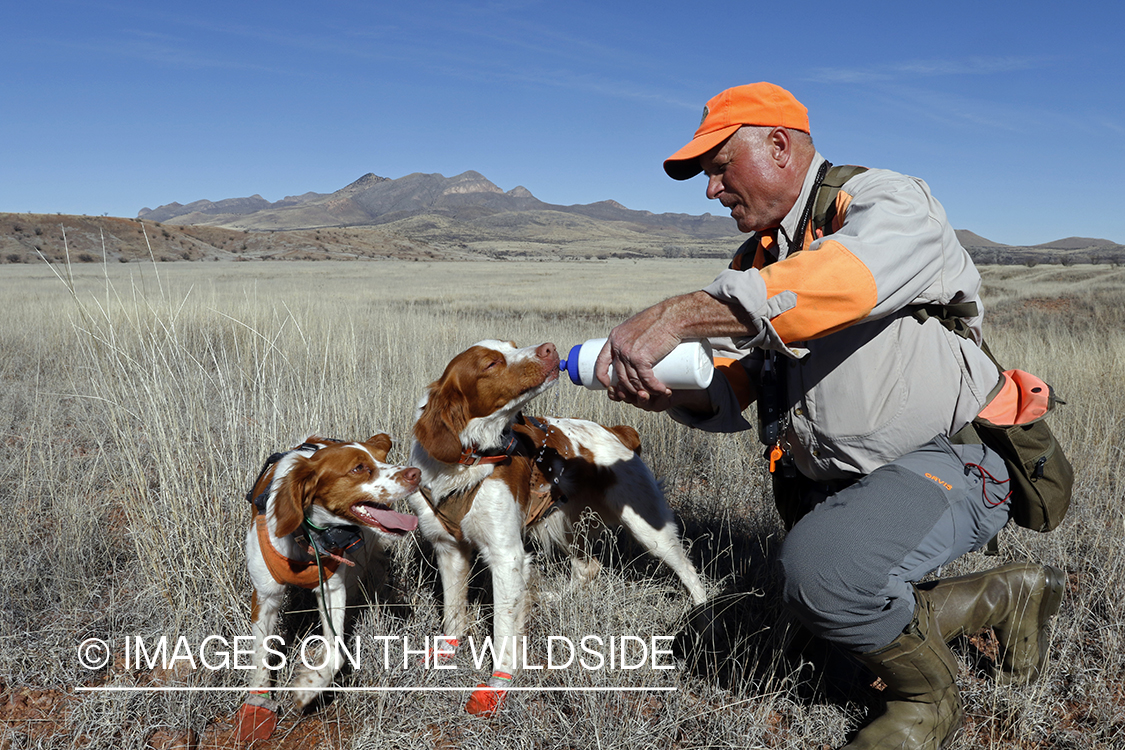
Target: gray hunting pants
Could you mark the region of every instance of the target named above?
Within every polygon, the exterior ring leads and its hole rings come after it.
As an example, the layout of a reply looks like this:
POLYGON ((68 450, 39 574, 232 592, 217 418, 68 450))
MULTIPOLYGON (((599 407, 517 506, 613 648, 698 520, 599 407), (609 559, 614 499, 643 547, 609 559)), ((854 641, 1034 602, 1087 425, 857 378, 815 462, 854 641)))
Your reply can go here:
POLYGON ((953 445, 942 435, 923 447, 875 471, 863 479, 820 502, 791 529, 783 544, 779 558, 785 603, 811 632, 848 650, 863 653, 883 647, 896 638, 910 622, 916 605, 911 584, 968 552, 982 548, 1009 521, 1008 472, 1001 458, 983 445, 953 445))

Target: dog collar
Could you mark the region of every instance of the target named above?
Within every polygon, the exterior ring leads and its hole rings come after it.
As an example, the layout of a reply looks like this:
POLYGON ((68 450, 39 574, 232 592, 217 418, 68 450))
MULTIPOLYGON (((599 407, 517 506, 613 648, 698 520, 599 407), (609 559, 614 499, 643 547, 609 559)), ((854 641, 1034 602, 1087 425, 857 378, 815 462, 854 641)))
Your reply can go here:
POLYGON ((364 544, 364 539, 358 527, 354 525, 349 525, 322 527, 316 525, 306 516, 298 529, 293 536, 298 542, 314 548, 316 553, 338 559, 338 553, 353 551, 364 544))
POLYGON ((469 466, 474 466, 480 464, 496 464, 509 461, 519 442, 514 434, 510 429, 507 433, 507 439, 501 448, 483 452, 471 447, 463 449, 457 464, 469 466))

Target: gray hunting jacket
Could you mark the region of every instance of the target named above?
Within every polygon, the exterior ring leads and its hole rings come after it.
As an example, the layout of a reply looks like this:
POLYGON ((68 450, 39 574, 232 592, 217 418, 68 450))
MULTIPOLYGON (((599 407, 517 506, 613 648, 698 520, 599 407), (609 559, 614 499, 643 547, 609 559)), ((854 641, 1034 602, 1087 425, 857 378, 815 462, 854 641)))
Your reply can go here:
POLYGON ((791 242, 823 158, 817 154, 806 176, 802 193, 776 233, 741 255, 703 291, 743 310, 755 321, 756 335, 741 339, 712 339, 717 355, 735 359, 747 377, 715 377, 709 389, 712 411, 707 415, 674 408, 668 413, 679 422, 707 431, 732 432, 755 426, 741 413, 755 397, 766 349, 785 359, 788 417, 781 443, 793 455, 798 469, 812 480, 829 480, 863 475, 927 443, 938 434, 953 434, 979 413, 999 378, 996 366, 979 348, 981 326, 980 276, 968 254, 959 243, 943 209, 922 180, 885 170, 871 169, 847 180, 836 199, 837 213, 829 234, 814 238, 810 229, 800 247, 791 242), (977 302, 979 314, 968 320, 973 338, 960 337, 933 318, 922 323, 911 314, 917 305, 977 302))

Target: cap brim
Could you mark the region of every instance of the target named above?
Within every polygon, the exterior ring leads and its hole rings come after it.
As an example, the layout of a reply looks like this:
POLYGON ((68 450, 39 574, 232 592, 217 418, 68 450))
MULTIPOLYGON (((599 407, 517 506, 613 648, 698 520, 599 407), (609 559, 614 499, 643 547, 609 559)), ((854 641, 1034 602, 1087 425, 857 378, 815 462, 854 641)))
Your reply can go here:
POLYGON ((721 144, 741 128, 742 124, 735 124, 725 128, 695 137, 685 146, 664 161, 664 169, 669 176, 676 180, 686 180, 700 173, 703 169, 699 163, 699 157, 721 144))

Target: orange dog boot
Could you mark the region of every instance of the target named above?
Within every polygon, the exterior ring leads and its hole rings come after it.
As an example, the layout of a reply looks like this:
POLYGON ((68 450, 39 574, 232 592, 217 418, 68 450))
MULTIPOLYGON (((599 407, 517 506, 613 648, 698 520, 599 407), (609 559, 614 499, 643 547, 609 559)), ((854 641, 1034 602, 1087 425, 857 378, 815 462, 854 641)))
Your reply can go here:
POLYGON ((280 707, 277 702, 269 699, 268 692, 251 694, 236 714, 238 737, 241 742, 246 743, 258 740, 264 740, 270 737, 278 724, 280 707))
POLYGON ((428 649, 419 663, 424 667, 429 668, 432 664, 435 668, 438 664, 447 664, 454 660, 459 643, 459 639, 445 636, 439 636, 435 640, 432 648, 428 649))
POLYGON ((485 718, 493 717, 501 708, 506 698, 508 690, 513 678, 511 674, 494 671, 488 682, 480 684, 470 697, 465 707, 468 713, 485 718))

